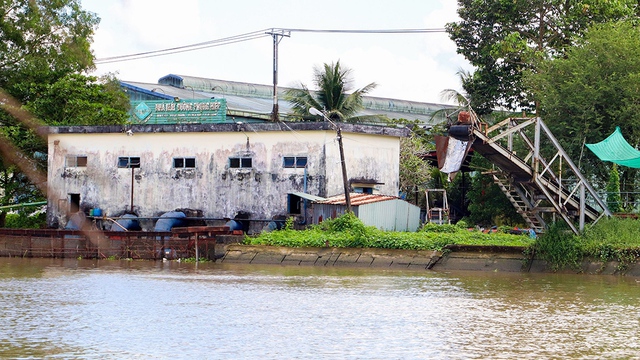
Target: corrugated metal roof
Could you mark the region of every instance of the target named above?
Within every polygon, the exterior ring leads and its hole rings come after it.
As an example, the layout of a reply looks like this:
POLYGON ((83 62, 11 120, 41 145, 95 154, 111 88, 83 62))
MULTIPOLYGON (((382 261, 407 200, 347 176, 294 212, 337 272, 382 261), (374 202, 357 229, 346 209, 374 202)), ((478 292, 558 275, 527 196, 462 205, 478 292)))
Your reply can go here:
POLYGON ((326 200, 327 199, 319 196, 316 196, 302 192, 290 192, 289 194, 298 196, 298 197, 312 201, 318 202, 326 200))
MULTIPOLYGON (((158 84, 152 84, 128 81, 122 81, 127 84, 131 84, 149 91, 161 89, 166 95, 177 96, 184 99, 194 98, 201 99, 214 97, 226 99, 229 114, 245 112, 269 116, 273 106, 273 85, 254 84, 181 75, 170 74, 159 79, 158 84)), ((417 120, 425 124, 436 124, 445 120, 444 115, 436 112, 445 109, 454 109, 455 107, 443 104, 427 103, 397 99, 363 96, 363 103, 364 108, 358 115, 362 116, 369 115, 384 115, 391 119, 398 119, 417 120)), ((291 112, 291 104, 283 99, 284 92, 289 88, 283 87, 278 87, 279 101, 279 113, 284 117, 291 112)))
MULTIPOLYGON (((350 193, 350 200, 352 206, 356 206, 373 203, 391 200, 398 199, 398 197, 392 196, 375 194, 355 193, 350 193)), ((342 205, 346 205, 346 202, 344 194, 330 197, 323 201, 319 201, 319 203, 325 204, 342 205)))

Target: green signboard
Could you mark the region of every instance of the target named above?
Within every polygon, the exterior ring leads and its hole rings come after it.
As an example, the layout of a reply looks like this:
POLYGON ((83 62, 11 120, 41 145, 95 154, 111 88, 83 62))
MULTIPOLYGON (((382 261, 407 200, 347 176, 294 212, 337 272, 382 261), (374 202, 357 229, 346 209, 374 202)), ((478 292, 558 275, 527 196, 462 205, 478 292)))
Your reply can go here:
POLYGON ((190 99, 163 100, 145 101, 132 101, 131 108, 130 121, 135 124, 191 124, 220 123, 225 122, 227 109, 226 104, 226 99, 190 99))

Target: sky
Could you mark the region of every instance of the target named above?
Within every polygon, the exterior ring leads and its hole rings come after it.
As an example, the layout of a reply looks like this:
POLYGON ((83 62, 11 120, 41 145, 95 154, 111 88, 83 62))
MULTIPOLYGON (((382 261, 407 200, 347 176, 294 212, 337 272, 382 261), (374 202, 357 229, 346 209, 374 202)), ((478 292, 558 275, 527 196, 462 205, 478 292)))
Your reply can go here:
MULTIPOLYGON (((457 2, 453 0, 324 0, 320 2, 304 0, 236 0, 232 1, 196 0, 81 0, 82 8, 96 14, 101 20, 94 37, 92 48, 96 59, 178 47, 270 29, 351 30, 432 29, 444 28, 445 24, 457 20, 457 2)), ((378 34, 365 34, 292 31, 288 37, 282 37, 278 45, 278 86, 299 87, 301 83, 314 90, 313 71, 324 64, 339 61, 342 66, 351 69, 354 90, 373 82, 378 86, 367 95, 387 98, 445 104, 439 93, 445 89, 460 90, 461 86, 457 72, 461 69, 472 70, 471 66, 456 50, 455 44, 446 33, 378 34)), ((268 85, 273 84, 273 37, 266 35, 251 40, 193 51, 138 60, 98 64, 92 75, 115 74, 120 80, 155 83, 163 76, 173 74, 268 85)))

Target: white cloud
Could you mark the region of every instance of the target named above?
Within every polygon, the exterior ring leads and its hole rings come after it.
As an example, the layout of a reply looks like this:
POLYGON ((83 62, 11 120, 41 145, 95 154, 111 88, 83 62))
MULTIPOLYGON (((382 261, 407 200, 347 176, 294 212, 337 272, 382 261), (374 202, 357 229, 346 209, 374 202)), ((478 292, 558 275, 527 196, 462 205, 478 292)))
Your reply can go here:
MULTIPOLYGON (((274 4, 258 0, 237 0, 221 5, 217 2, 201 0, 185 0, 178 2, 167 0, 122 0, 118 1, 82 0, 83 7, 98 14, 103 19, 96 34, 93 48, 97 58, 162 49, 202 42, 274 27, 314 29, 368 29, 441 28, 448 22, 456 20, 456 2, 449 0, 417 2, 412 0, 397 0, 392 3, 380 0, 325 0, 322 6, 303 1, 291 1, 274 4)), ((339 60, 346 66, 352 69, 356 88, 374 81, 380 85, 370 94, 374 96, 429 102, 440 102, 439 92, 444 88, 459 88, 456 72, 461 67, 470 67, 462 57, 455 53, 455 44, 443 33, 393 35, 314 33, 292 32, 290 37, 282 38, 279 47, 279 83, 282 87, 302 83, 312 87, 313 67, 339 60)), ((152 82, 169 73, 207 77, 235 81, 271 84, 273 76, 272 40, 269 35, 255 40, 196 51, 132 61, 98 65, 97 73, 117 72, 123 80, 152 82)))

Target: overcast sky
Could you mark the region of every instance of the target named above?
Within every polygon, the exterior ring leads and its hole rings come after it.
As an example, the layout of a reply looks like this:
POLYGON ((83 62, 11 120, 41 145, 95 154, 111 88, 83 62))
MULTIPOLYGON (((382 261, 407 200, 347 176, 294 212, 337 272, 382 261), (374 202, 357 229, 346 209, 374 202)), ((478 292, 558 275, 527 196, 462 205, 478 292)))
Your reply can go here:
MULTIPOLYGON (((253 0, 216 1, 212 0, 81 0, 83 8, 98 15, 102 19, 94 38, 93 51, 97 59, 176 47, 225 38, 271 28, 325 30, 344 29, 371 30, 443 28, 446 23, 457 20, 455 0, 326 0, 322 1, 292 0, 263 1, 253 0)), ((339 60, 341 64, 351 69, 355 89, 375 81, 379 86, 369 95, 397 99, 442 103, 440 92, 446 88, 461 89, 456 71, 471 68, 464 58, 456 53, 455 45, 445 33, 399 34, 359 34, 294 32, 279 42, 278 82, 280 86, 295 86, 301 82, 313 89, 312 75, 314 67, 339 60)), ((131 61, 99 64, 95 74, 114 73, 122 80, 157 83, 158 79, 168 74, 175 74, 269 85, 273 83, 273 41, 270 35, 247 41, 177 54, 131 61)))

